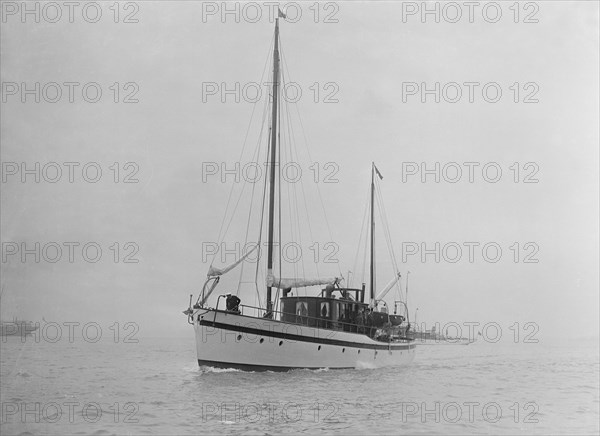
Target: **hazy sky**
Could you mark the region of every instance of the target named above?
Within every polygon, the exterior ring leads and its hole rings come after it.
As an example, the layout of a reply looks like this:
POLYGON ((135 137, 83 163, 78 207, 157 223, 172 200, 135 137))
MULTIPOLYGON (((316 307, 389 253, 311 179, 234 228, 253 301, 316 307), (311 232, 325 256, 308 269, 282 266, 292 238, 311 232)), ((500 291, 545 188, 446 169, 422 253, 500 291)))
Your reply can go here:
MULTIPOLYGON (((598 256, 598 93, 598 2, 539 2, 527 10, 522 2, 517 20, 510 2, 502 3, 502 17, 494 24, 494 10, 477 7, 470 24, 466 6, 460 21, 450 24, 456 13, 440 2, 440 23, 431 15, 402 15, 413 6, 399 2, 337 2, 311 9, 312 3, 301 3, 302 15, 296 23, 281 23, 281 37, 291 80, 299 84, 303 92, 299 106, 313 161, 336 163, 338 183, 319 183, 343 273, 353 267, 373 160, 384 175, 382 191, 401 273, 410 271, 410 312, 419 307, 419 321, 497 322, 505 329, 515 323, 537 322, 540 337, 597 334, 599 297, 598 256), (411 255, 402 263, 403 242, 433 248, 436 244, 463 247, 462 259, 452 264, 453 250, 436 263, 433 256, 411 255), (413 162, 431 169, 440 163, 441 181, 407 173, 413 162), (497 263, 486 261, 480 250, 485 243, 497 244, 503 251, 497 263), (421 102, 421 83, 433 90, 439 82, 439 104, 431 93, 421 102), (490 100, 498 87, 503 94, 497 103, 486 102, 481 90, 487 83, 490 100), (503 173, 495 184, 485 180, 482 169, 488 163, 488 181, 499 167, 503 173), (455 174, 455 162, 463 171, 460 181, 448 182, 455 174), (467 243, 476 243, 473 262, 469 262, 467 243), (470 103, 468 82, 478 82, 470 103), (324 103, 332 88, 338 103, 324 103), (415 95, 406 94, 413 82, 419 87, 415 95), (473 183, 465 162, 473 162, 473 183), (454 104, 456 84, 463 96, 454 104), (321 91, 315 103, 314 83, 321 91)), ((186 309, 190 292, 199 292, 210 262, 203 262, 202 243, 217 241, 230 187, 216 176, 203 177, 203 163, 215 162, 233 168, 240 155, 253 104, 203 93, 207 83, 246 84, 260 81, 274 27, 264 3, 256 3, 264 16, 254 24, 255 9, 240 7, 238 24, 235 15, 221 16, 222 2, 137 2, 137 8, 121 6, 117 24, 111 2, 99 2, 103 17, 93 24, 94 10, 75 10, 71 24, 65 6, 61 20, 54 24, 55 10, 40 10, 40 19, 15 12, 4 1, 1 33, 2 115, 1 119, 3 283, 2 318, 25 317, 34 320, 95 322, 108 327, 115 321, 139 323, 141 336, 192 336, 181 310, 186 309), (83 85, 94 82, 103 90, 98 103, 87 103, 82 96, 83 85), (80 248, 91 241, 103 250, 97 263, 85 261, 80 248), (31 255, 9 254, 15 247, 32 249, 40 242, 40 263, 31 255), (33 170, 40 163, 40 183, 30 173, 22 183, 21 162, 33 170), (39 104, 32 93, 21 103, 22 84, 33 90, 39 81, 39 104), (93 178, 99 166, 103 173, 97 184, 85 181, 81 170, 89 162, 87 176, 93 178), (62 257, 54 264, 46 259, 54 257, 51 241, 63 247, 62 257), (57 162, 64 172, 56 183, 46 182, 56 174, 51 162, 57 162), (77 82, 71 104, 65 82, 77 82), (65 242, 77 243, 71 264, 65 242), (65 162, 74 162, 74 180, 71 184, 65 162), (123 183, 123 178, 134 171, 139 183, 123 183), (57 97, 52 82, 61 83, 62 98, 57 97), (123 262, 129 253, 138 263, 123 262), (123 103, 128 96, 138 103, 123 103)), ((313 228, 319 243, 329 242, 325 223, 313 228)), ((258 139, 252 129, 247 150, 253 151, 258 139)), ((323 214, 317 201, 314 213, 317 219, 323 214)), ((90 99, 95 97, 95 88, 86 87, 90 99)), ((258 103, 255 118, 263 113, 258 103)))

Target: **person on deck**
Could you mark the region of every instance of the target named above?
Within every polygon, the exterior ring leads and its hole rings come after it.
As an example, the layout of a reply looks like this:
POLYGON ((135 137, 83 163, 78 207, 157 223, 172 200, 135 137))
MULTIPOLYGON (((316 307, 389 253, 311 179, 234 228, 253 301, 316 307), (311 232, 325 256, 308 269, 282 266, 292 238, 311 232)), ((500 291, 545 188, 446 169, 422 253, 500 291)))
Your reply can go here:
POLYGON ((373 326, 374 324, 373 317, 372 308, 370 308, 366 318, 367 334, 368 332, 369 337, 373 337, 375 329, 373 326))
POLYGON ((358 327, 358 333, 363 334, 365 333, 364 324, 365 320, 364 319, 364 313, 363 309, 360 309, 357 316, 356 323, 358 327))
POLYGON ((240 313, 239 309, 239 305, 241 301, 240 298, 235 295, 229 294, 228 294, 226 298, 226 305, 227 311, 234 312, 239 314, 240 313))
POLYGON ((321 312, 321 317, 325 319, 320 322, 322 328, 328 328, 328 323, 326 319, 327 319, 328 315, 328 311, 327 304, 323 302, 321 312))

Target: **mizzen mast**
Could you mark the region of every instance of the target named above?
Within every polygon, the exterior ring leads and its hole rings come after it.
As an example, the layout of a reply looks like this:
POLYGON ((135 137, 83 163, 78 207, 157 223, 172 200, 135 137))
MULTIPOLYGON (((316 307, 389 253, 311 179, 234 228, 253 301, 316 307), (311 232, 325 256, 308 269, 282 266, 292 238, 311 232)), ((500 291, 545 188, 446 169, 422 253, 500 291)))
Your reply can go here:
POLYGON ((374 182, 375 165, 372 162, 371 195, 371 221, 370 244, 370 306, 374 308, 375 300, 375 262, 374 255, 375 233, 374 208, 375 187, 374 182))
POLYGON ((375 197, 375 173, 380 179, 384 179, 381 174, 373 162, 372 163, 371 193, 371 214, 370 218, 371 222, 370 243, 370 307, 376 308, 377 302, 375 296, 376 281, 375 260, 375 221, 374 217, 375 197))

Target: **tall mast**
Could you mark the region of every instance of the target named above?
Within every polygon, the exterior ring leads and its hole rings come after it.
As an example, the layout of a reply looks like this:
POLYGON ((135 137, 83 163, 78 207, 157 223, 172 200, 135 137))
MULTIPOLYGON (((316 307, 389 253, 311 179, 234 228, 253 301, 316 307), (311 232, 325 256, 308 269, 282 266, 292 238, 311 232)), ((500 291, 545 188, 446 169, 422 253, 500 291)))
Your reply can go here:
POLYGON ((375 272, 374 255, 375 233, 374 208, 375 187, 374 183, 374 179, 375 167, 374 162, 372 162, 372 168, 371 191, 371 217, 370 258, 370 304, 373 308, 375 304, 374 297, 375 299, 375 272))
MULTIPOLYGON (((273 251, 274 219, 275 187, 276 168, 277 130, 278 108, 279 69, 279 50, 278 46, 279 30, 278 18, 276 18, 275 35, 274 39, 273 70, 272 114, 271 121, 271 135, 270 172, 269 216, 268 241, 267 275, 272 277, 273 271, 273 251)), ((267 286, 267 312, 266 317, 272 318, 273 305, 271 300, 272 296, 272 290, 271 286, 267 286)))

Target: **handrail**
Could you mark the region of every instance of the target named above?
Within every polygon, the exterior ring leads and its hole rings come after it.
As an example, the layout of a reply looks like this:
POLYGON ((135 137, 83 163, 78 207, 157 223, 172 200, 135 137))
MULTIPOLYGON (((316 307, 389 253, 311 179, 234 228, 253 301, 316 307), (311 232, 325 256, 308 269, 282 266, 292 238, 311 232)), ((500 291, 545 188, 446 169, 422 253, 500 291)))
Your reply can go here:
POLYGON ((408 308, 406 302, 405 302, 401 300, 396 300, 394 304, 401 303, 403 304, 405 308, 405 312, 407 324, 409 324, 410 326, 409 313, 408 308))

